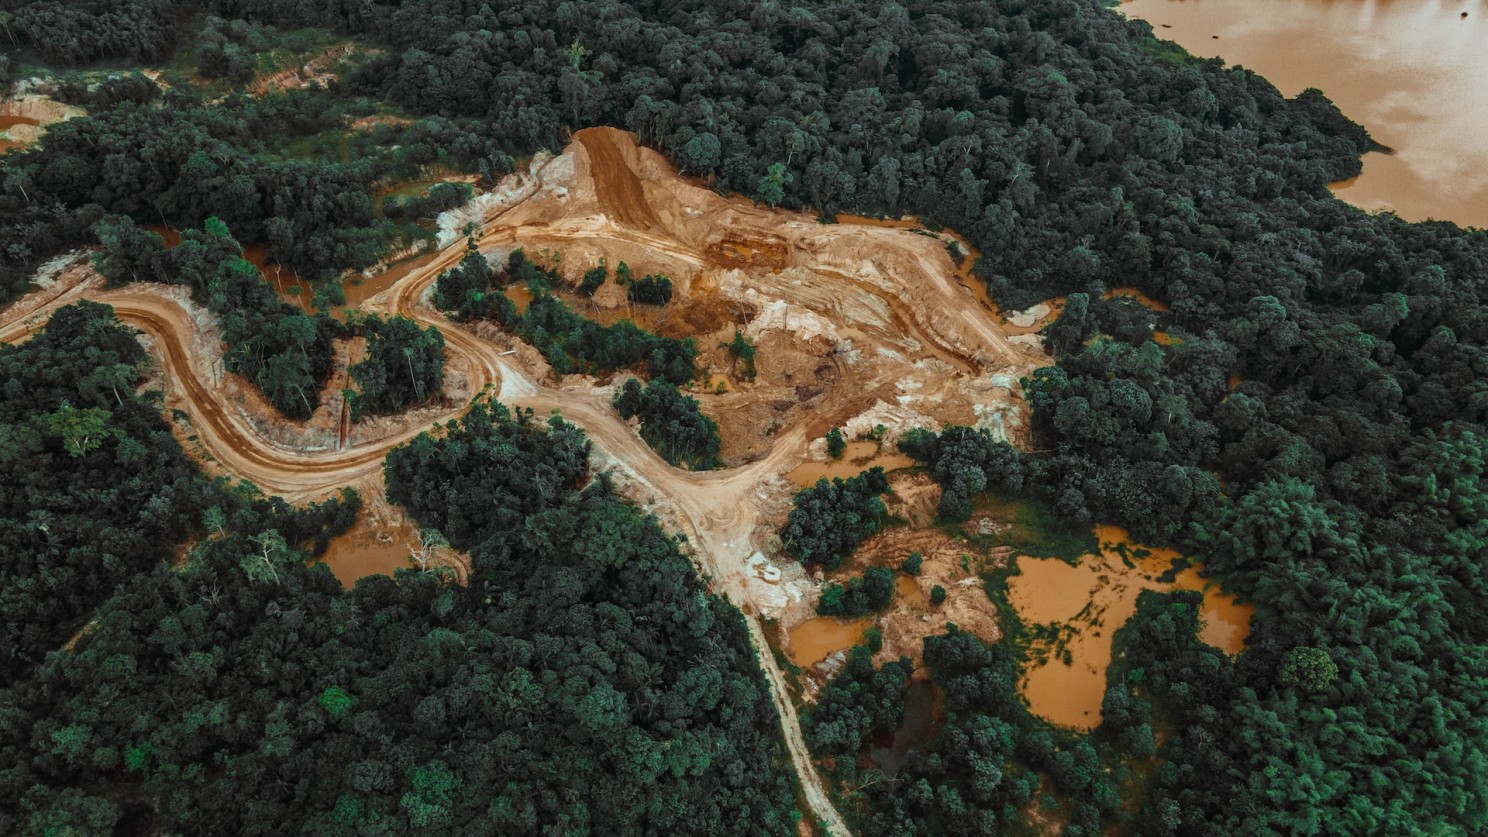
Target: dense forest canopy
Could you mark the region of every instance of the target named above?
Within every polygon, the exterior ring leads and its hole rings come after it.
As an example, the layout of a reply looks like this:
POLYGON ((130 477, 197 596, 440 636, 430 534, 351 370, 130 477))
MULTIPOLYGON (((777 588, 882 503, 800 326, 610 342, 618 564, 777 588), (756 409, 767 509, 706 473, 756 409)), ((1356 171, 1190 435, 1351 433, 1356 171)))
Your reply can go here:
POLYGON ((344 590, 324 566, 304 563, 357 517, 355 494, 302 509, 201 479, 146 404, 94 375, 90 363, 102 351, 128 365, 141 351, 99 305, 63 310, 36 342, 0 352, 7 369, 26 361, 44 395, 29 417, 6 412, 5 431, 32 439, 4 467, 26 466, 49 481, 6 481, 6 633, 18 640, 0 689, 0 832, 8 833, 406 833, 410 832, 792 834, 795 814, 777 723, 739 614, 704 589, 674 539, 611 492, 607 478, 589 472, 583 433, 555 418, 545 425, 485 403, 435 438, 423 435, 388 458, 389 490, 427 526, 438 526, 474 559, 469 587, 450 587, 434 575, 405 571, 344 590), (66 447, 79 431, 45 418, 70 399, 99 416, 100 439, 66 447), (186 531, 198 538, 180 568, 161 560, 186 531), (51 652, 91 614, 93 623, 69 652, 51 652), (102 494, 120 498, 90 515, 74 510, 102 494), (61 581, 68 586, 44 596, 36 591, 61 581), (114 560, 100 550, 131 549, 114 560))
MULTIPOLYGON (((199 13, 278 27, 322 26, 382 49, 328 92, 212 103, 177 89, 152 102, 119 85, 90 117, 53 127, 40 147, 0 161, 0 281, 13 293, 39 259, 92 237, 91 225, 109 213, 191 227, 213 215, 309 277, 369 263, 391 237, 367 196, 373 164, 278 157, 267 133, 319 134, 328 104, 384 99, 422 118, 394 138, 492 173, 588 124, 624 126, 713 184, 787 207, 917 214, 963 233, 983 254, 975 269, 1005 308, 1068 294, 1063 316, 1044 336, 1058 363, 1027 383, 1038 454, 1023 454, 967 428, 909 440, 947 490, 940 514, 955 521, 985 487, 1034 494, 1072 523, 1118 522, 1145 540, 1180 545, 1258 607, 1247 650, 1233 661, 1196 643, 1192 600, 1148 596, 1123 641, 1100 740, 1135 756, 1153 705, 1173 721, 1144 796, 1122 812, 1094 773, 1095 745, 1060 747, 1031 733, 1009 701, 1012 664, 960 634, 925 652, 940 682, 964 681, 940 747, 977 759, 926 761, 853 795, 862 822, 883 833, 982 832, 1031 794, 1030 764, 1081 804, 1069 831, 1087 834, 1114 822, 1150 834, 1478 832, 1488 826, 1486 577, 1488 510, 1482 491, 1488 434, 1488 235, 1364 213, 1332 198, 1326 184, 1356 174, 1370 138, 1314 90, 1289 100, 1249 71, 1191 58, 1093 0, 745 3, 422 0, 414 2, 7 0, 8 34, 47 61, 156 60, 169 54, 199 13), (1130 286, 1169 306, 1159 313, 1105 292, 1130 286), (296 120, 248 118, 270 107, 296 120)), ((420 752, 403 772, 355 791, 347 816, 390 812, 401 785, 424 810, 458 810, 450 776, 475 786, 448 758, 420 752)), ((68 468, 113 450, 79 430, 102 421, 98 413, 63 413, 49 455, 68 468)), ((453 488, 440 522, 499 552, 528 548, 494 537, 453 488)), ((839 707, 835 747, 894 719, 891 694, 880 707, 839 707)), ((101 396, 85 401, 64 391, 43 408, 111 411, 101 396)), ((158 491, 171 472, 164 461, 141 472, 141 496, 158 491)), ((655 376, 690 378, 691 355, 664 359, 655 376)), ((850 543, 798 542, 830 562, 850 543)), ((569 324, 555 305, 534 306, 544 326, 569 324)), ((555 340, 550 357, 593 363, 555 340)), ((161 537, 180 536, 184 522, 163 521, 161 537)), ((66 658, 56 657, 46 676, 65 677, 66 658)), ((61 628, 30 641, 39 655, 61 628)), ((409 449, 436 462, 432 441, 409 449)), ((129 365, 121 348, 99 363, 129 365)), ((438 597, 414 583, 406 595, 438 597)))

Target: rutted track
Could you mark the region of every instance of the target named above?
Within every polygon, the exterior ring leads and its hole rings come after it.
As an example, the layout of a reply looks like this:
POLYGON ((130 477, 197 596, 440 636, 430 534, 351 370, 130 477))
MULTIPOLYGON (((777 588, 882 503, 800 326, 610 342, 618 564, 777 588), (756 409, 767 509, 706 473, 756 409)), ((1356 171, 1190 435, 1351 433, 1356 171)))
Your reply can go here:
MULTIPOLYGON (((648 250, 682 265, 706 267, 722 233, 776 241, 780 264, 809 262, 819 286, 803 288, 797 303, 830 313, 837 294, 855 293, 890 315, 876 328, 893 338, 909 336, 948 367, 973 376, 988 368, 1016 372, 1037 363, 984 315, 974 298, 941 263, 950 264, 938 245, 904 231, 807 224, 681 183, 674 172, 662 176, 625 135, 610 129, 590 129, 576 136, 579 153, 568 156, 588 167, 592 182, 574 184, 576 194, 543 191, 540 175, 484 221, 479 247, 494 248, 527 241, 564 248, 601 238, 648 250), (876 283, 849 274, 868 263, 876 283), (878 256, 866 255, 875 236, 882 236, 878 256), (670 211, 653 207, 652 200, 669 202, 670 211)), ((532 378, 496 346, 422 304, 432 282, 466 254, 463 238, 440 251, 367 303, 368 309, 400 314, 442 331, 448 353, 464 361, 472 393, 493 388, 502 402, 544 414, 556 409, 586 432, 606 465, 620 470, 656 507, 668 511, 696 548, 696 558, 716 589, 741 607, 751 602, 738 567, 757 547, 758 510, 753 495, 761 483, 796 466, 805 458, 809 433, 823 417, 808 415, 774 436, 767 456, 742 468, 696 473, 675 469, 654 452, 614 412, 605 393, 584 385, 547 387, 532 378)), ((112 305, 118 317, 151 336, 169 384, 178 392, 202 444, 223 469, 291 499, 307 499, 374 477, 388 451, 424 430, 424 424, 351 449, 306 452, 267 439, 209 383, 214 377, 190 348, 197 326, 190 313, 166 288, 145 286, 103 291, 90 282, 50 294, 0 322, 0 341, 13 342, 38 329, 50 312, 81 297, 112 305)), ((758 618, 747 611, 744 616, 779 715, 786 744, 810 809, 832 835, 849 833, 813 766, 784 677, 771 653, 758 618)), ((891 386, 912 360, 905 358, 857 381, 850 394, 861 396, 891 386)), ((441 422, 464 413, 463 407, 438 418, 441 422)))
MULTIPOLYGON (((750 552, 756 517, 746 496, 761 479, 791 467, 803 457, 806 439, 800 427, 781 434, 769 457, 739 469, 693 473, 671 467, 623 423, 601 395, 542 387, 502 359, 498 348, 416 303, 429 284, 464 253, 458 245, 395 286, 395 307, 400 313, 441 329, 449 352, 465 355, 482 377, 476 388, 499 384, 501 401, 543 413, 556 409, 585 432, 630 478, 673 506, 687 529, 705 572, 717 579, 729 578, 716 559, 724 553, 750 552), (721 508, 733 514, 716 515, 721 508)), ((300 498, 325 493, 379 470, 387 451, 423 431, 420 427, 354 450, 307 454, 278 446, 256 434, 218 400, 182 339, 195 328, 185 309, 164 294, 141 287, 85 294, 87 298, 111 305, 120 320, 140 328, 153 339, 171 384, 179 388, 200 439, 225 469, 274 493, 300 498)), ((756 617, 744 616, 781 721, 785 742, 811 808, 834 835, 849 833, 815 772, 788 689, 756 617)), ((6 341, 18 340, 42 325, 42 315, 26 323, 10 323, 0 331, 6 341)), ((64 294, 45 313, 76 300, 64 294)), ((738 591, 728 591, 739 604, 738 591)))

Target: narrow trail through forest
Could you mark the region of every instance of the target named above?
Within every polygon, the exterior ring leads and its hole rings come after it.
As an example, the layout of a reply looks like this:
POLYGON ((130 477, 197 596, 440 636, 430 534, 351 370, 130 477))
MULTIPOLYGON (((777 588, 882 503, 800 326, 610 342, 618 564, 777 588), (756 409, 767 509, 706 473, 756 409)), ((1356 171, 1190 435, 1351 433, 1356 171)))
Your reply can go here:
MULTIPOLYGON (((773 436, 767 455, 743 467, 696 473, 674 468, 653 451, 612 409, 607 394, 587 384, 543 385, 498 345, 453 322, 424 303, 434 281, 465 255, 465 242, 458 239, 367 302, 367 309, 399 314, 442 331, 449 355, 463 361, 471 393, 494 392, 502 402, 543 415, 555 410, 587 433, 607 467, 621 471, 656 506, 670 509, 694 548, 699 567, 716 589, 741 608, 779 716, 786 745, 811 811, 833 835, 849 834, 813 765, 784 675, 771 652, 738 566, 760 546, 760 512, 752 495, 762 482, 793 469, 807 458, 809 442, 825 416, 808 411, 773 436)), ((165 286, 136 285, 106 290, 93 278, 0 314, 0 341, 17 342, 42 326, 50 312, 83 298, 112 305, 118 317, 151 337, 169 387, 177 393, 203 447, 224 470, 279 495, 301 501, 376 477, 388 451, 427 429, 422 423, 371 443, 310 452, 263 437, 242 410, 225 402, 215 374, 191 348, 200 328, 187 304, 165 286)), ((675 191, 697 201, 714 200, 707 223, 724 223, 727 217, 771 220, 796 238, 796 245, 810 255, 829 255, 814 273, 826 286, 813 291, 827 297, 848 288, 881 300, 892 314, 888 327, 919 342, 925 352, 959 371, 1025 371, 1038 363, 1027 350, 1014 345, 949 269, 929 264, 931 256, 950 261, 913 235, 881 248, 905 276, 896 290, 845 273, 846 258, 831 249, 834 235, 846 239, 846 250, 862 261, 876 256, 859 250, 858 236, 904 232, 846 225, 790 228, 786 215, 726 201, 701 189, 686 186, 675 191)), ((567 214, 554 214, 555 199, 526 184, 516 201, 490 211, 476 245, 483 250, 534 240, 559 244, 603 237, 696 265, 715 263, 696 230, 654 208, 642 176, 633 137, 611 129, 590 129, 575 136, 593 181, 567 214)), ((891 384, 895 367, 884 367, 877 376, 850 384, 860 394, 891 384)), ((437 419, 443 421, 464 413, 463 406, 437 419)))

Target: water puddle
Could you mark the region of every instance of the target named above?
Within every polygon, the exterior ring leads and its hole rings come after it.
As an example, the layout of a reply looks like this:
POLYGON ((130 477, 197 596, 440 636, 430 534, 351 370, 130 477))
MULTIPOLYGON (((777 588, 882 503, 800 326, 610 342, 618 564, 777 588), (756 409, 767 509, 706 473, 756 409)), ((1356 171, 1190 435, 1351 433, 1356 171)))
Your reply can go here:
POLYGON ((860 643, 866 631, 874 623, 871 618, 844 621, 829 617, 817 617, 803 622, 790 630, 787 656, 796 666, 808 668, 822 662, 837 651, 844 651, 860 643))
POLYGON ((533 298, 533 293, 526 285, 512 284, 505 288, 504 293, 516 306, 519 313, 525 314, 533 298))
POLYGON ((347 590, 353 587, 358 579, 373 575, 392 575, 396 569, 413 567, 410 556, 419 547, 419 533, 413 525, 406 525, 390 529, 376 526, 363 514, 351 529, 331 541, 321 559, 347 590))
POLYGON ((12 115, 0 115, 0 154, 13 149, 25 147, 30 144, 31 138, 35 132, 27 129, 17 132, 15 136, 9 134, 10 129, 20 126, 36 127, 41 125, 41 121, 29 117, 12 115))
POLYGON ((1119 6, 1122 13, 1151 22, 1157 37, 1175 41, 1197 56, 1222 58, 1262 74, 1287 97, 1316 86, 1395 154, 1369 153, 1363 157, 1363 175, 1332 186, 1339 197, 1366 210, 1392 209, 1408 220, 1449 219, 1465 225, 1488 227, 1488 104, 1488 9, 1480 3, 1396 2, 1389 0, 1207 0, 1203 1, 1132 0, 1119 6))
POLYGON ((1138 289, 1131 287, 1123 287, 1107 290, 1103 295, 1103 299, 1110 300, 1119 297, 1133 300, 1151 311, 1161 313, 1166 312, 1170 309, 1167 304, 1151 298, 1138 289))
POLYGON ((922 611, 928 607, 928 600, 922 591, 918 582, 915 578, 904 574, 898 574, 895 579, 896 595, 907 603, 913 610, 922 611))
POLYGON ((1056 724, 1085 731, 1098 725, 1114 634, 1135 612, 1138 594, 1143 591, 1201 590, 1202 594, 1200 639, 1232 655, 1241 651, 1254 608, 1222 593, 1217 584, 1198 577, 1202 567, 1193 564, 1175 575, 1172 581, 1160 580, 1180 556, 1175 550, 1149 548, 1132 542, 1124 530, 1111 526, 1098 526, 1095 533, 1102 547, 1099 554, 1085 556, 1076 567, 1058 559, 1017 558, 1020 573, 1008 579, 1008 597, 1031 636, 1030 662, 1020 687, 1033 713, 1056 724))
POLYGON ((253 244, 243 246, 243 257, 258 268, 261 275, 272 284, 280 297, 286 302, 309 312, 314 290, 291 269, 276 263, 269 263, 264 245, 253 244))
POLYGON ((820 479, 852 478, 874 467, 881 467, 888 472, 913 466, 917 463, 910 457, 901 453, 881 451, 879 443, 868 440, 848 442, 846 450, 841 458, 825 462, 808 462, 800 465, 785 476, 801 487, 810 487, 820 479))
POLYGON ((899 727, 891 733, 876 735, 868 754, 873 763, 889 777, 897 776, 909 752, 927 752, 944 720, 943 700, 938 687, 930 680, 912 680, 906 690, 904 716, 899 727))
POLYGON ((433 259, 433 253, 422 256, 409 258, 396 263, 382 272, 369 277, 356 277, 342 282, 342 288, 346 299, 345 306, 349 308, 358 308, 368 300, 391 287, 398 281, 406 276, 413 270, 426 264, 433 259))

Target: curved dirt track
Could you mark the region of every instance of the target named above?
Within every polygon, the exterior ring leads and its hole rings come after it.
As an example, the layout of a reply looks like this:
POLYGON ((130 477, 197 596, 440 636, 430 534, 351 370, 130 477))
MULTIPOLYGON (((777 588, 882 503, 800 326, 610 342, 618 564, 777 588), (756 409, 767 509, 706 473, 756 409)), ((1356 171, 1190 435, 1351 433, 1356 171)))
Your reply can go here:
MULTIPOLYGON (((632 136, 609 128, 580 131, 565 157, 578 171, 563 189, 529 188, 486 218, 477 245, 486 250, 520 242, 529 246, 578 247, 597 241, 654 254, 661 263, 696 269, 719 263, 724 250, 771 262, 771 271, 749 273, 748 280, 778 293, 795 293, 807 309, 842 314, 841 297, 857 294, 862 312, 887 311, 881 322, 849 321, 855 328, 880 330, 896 346, 936 360, 953 373, 1020 372, 1039 363, 984 314, 972 294, 958 283, 942 246, 903 230, 818 223, 724 199, 660 169, 654 154, 637 147, 632 136), (784 282, 780 269, 809 261, 817 285, 784 282)), ((421 302, 435 279, 465 256, 464 240, 455 241, 366 303, 368 309, 404 315, 443 332, 448 353, 464 361, 472 393, 494 388, 502 402, 544 414, 556 409, 587 433, 603 466, 619 470, 690 539, 702 572, 742 610, 770 689, 791 758, 810 808, 831 834, 848 834, 811 761, 784 675, 775 662, 739 567, 758 547, 760 514, 754 495, 761 484, 801 463, 824 417, 808 414, 775 434, 764 457, 741 468, 695 473, 671 467, 611 409, 607 393, 587 384, 545 386, 498 346, 444 317, 421 302)), ((374 477, 388 451, 426 429, 422 424, 352 449, 308 452, 268 440, 209 383, 214 377, 190 346, 199 328, 190 311, 165 288, 138 285, 119 290, 99 290, 93 280, 57 292, 0 322, 0 341, 15 341, 35 330, 50 311, 83 297, 110 305, 119 318, 151 336, 169 384, 178 392, 202 444, 224 469, 272 493, 303 500, 374 477)), ((887 386, 912 365, 912 358, 883 363, 857 382, 858 395, 887 386)), ((439 422, 463 413, 463 406, 439 418, 439 422)))
MULTIPOLYGON (((719 580, 730 576, 714 559, 725 552, 749 547, 756 518, 744 495, 769 474, 787 470, 801 459, 806 436, 799 428, 781 435, 771 455, 745 468, 694 473, 677 469, 663 460, 620 419, 602 395, 544 388, 502 359, 498 348, 415 303, 424 290, 452 262, 442 257, 396 287, 396 310, 443 331, 448 350, 479 361, 472 366, 486 375, 475 389, 500 382, 499 398, 508 405, 532 408, 538 415, 559 409, 567 420, 583 429, 596 446, 637 484, 672 503, 698 553, 704 572, 719 580), (720 517, 719 509, 737 512, 720 517)), ((328 492, 379 470, 388 451, 423 431, 420 427, 353 450, 308 454, 277 446, 261 437, 218 400, 181 337, 195 328, 186 311, 174 300, 145 288, 89 293, 86 297, 112 306, 118 318, 153 337, 169 382, 179 388, 200 440, 224 468, 272 493, 300 497, 328 492)), ((810 806, 832 835, 849 833, 816 774, 785 679, 774 659, 757 617, 744 615, 781 722, 783 736, 810 806)), ((39 320, 0 327, 0 337, 11 342, 36 330, 39 320)), ((52 309, 77 300, 71 295, 62 295, 52 309)), ((739 590, 731 590, 730 598, 740 605, 739 590)))

